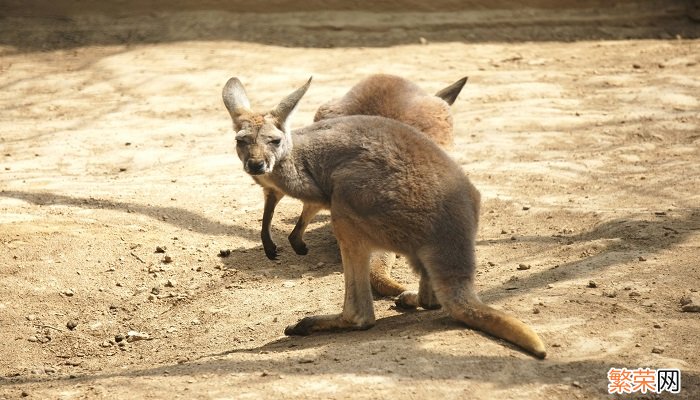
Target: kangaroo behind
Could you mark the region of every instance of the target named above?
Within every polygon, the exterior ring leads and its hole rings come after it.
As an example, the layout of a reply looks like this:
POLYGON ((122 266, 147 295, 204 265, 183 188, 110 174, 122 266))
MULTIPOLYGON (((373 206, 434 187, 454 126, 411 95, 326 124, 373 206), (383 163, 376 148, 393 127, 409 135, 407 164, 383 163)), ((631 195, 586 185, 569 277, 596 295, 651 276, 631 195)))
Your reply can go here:
POLYGON ((403 295, 399 299, 407 305, 428 308, 442 307, 453 317, 469 326, 515 343, 538 358, 546 357, 545 346, 535 332, 521 321, 481 302, 473 289, 476 265, 475 242, 479 210, 479 193, 454 161, 426 136, 410 126, 388 118, 372 116, 349 116, 320 121, 293 133, 289 131, 287 120, 311 82, 293 92, 270 112, 251 112, 249 100, 239 80, 232 77, 224 88, 223 97, 236 129, 237 153, 246 171, 264 188, 330 209, 332 226, 340 248, 345 278, 345 298, 342 313, 307 317, 284 330, 287 335, 305 335, 319 331, 368 329, 375 324, 370 278, 370 259, 372 252, 385 251, 403 254, 420 277, 419 292, 403 295))
POLYGON ((416 128, 438 144, 444 147, 452 146, 454 138, 453 133, 453 121, 449 106, 453 104, 468 78, 463 78, 441 90, 435 95, 431 95, 412 82, 404 78, 386 74, 376 74, 368 77, 357 84, 346 94, 341 98, 330 101, 320 106, 315 115, 314 121, 349 115, 373 115, 387 117, 407 124, 416 128))

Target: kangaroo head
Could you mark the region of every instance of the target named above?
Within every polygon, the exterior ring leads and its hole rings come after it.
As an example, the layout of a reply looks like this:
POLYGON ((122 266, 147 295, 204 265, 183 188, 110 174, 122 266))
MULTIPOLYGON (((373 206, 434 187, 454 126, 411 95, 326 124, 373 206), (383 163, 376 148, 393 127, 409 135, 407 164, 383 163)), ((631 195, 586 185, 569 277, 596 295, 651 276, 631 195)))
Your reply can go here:
POLYGON ((230 114, 233 122, 233 127, 236 132, 236 149, 238 156, 243 163, 245 171, 251 175, 260 175, 272 172, 276 163, 285 158, 290 152, 292 148, 292 140, 288 120, 310 85, 311 79, 304 85, 286 97, 272 110, 265 112, 255 112, 250 109, 250 104, 245 89, 239 79, 234 77, 227 82, 222 93, 224 103, 230 114))

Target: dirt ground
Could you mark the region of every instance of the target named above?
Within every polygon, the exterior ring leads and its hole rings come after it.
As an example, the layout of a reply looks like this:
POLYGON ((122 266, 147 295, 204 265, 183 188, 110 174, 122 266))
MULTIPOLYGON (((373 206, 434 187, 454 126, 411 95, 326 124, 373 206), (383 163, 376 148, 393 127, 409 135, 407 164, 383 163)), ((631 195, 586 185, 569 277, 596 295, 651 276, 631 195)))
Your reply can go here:
MULTIPOLYGON (((679 368, 683 376, 681 394, 618 396, 624 398, 700 399, 700 313, 681 312, 681 296, 700 296, 700 29, 691 2, 617 2, 613 8, 541 9, 504 8, 400 13, 342 11, 238 14, 233 10, 197 9, 108 14, 93 10, 63 16, 51 8, 39 13, 10 1, 0 21, 0 344, 0 398, 320 398, 402 398, 547 399, 606 398, 609 368, 679 368), (293 126, 308 124, 320 103, 341 95, 361 78, 376 72, 401 74, 432 93, 463 76, 471 77, 453 108, 458 140, 453 155, 483 195, 478 243, 478 289, 484 301, 519 317, 540 333, 548 348, 548 359, 538 361, 503 342, 457 324, 440 311, 399 312, 390 298, 375 301, 378 324, 368 331, 284 338, 283 327, 306 315, 338 312, 343 298, 342 266, 326 212, 318 216, 307 233, 310 254, 298 257, 285 240, 302 206, 290 198, 278 206, 273 233, 282 252, 279 261, 268 261, 258 240, 263 196, 236 158, 230 120, 219 96, 228 77, 241 77, 255 106, 270 107, 313 74, 314 80, 296 115, 293 126)), ((397 279, 415 287, 417 278, 402 264, 393 271, 397 279)))

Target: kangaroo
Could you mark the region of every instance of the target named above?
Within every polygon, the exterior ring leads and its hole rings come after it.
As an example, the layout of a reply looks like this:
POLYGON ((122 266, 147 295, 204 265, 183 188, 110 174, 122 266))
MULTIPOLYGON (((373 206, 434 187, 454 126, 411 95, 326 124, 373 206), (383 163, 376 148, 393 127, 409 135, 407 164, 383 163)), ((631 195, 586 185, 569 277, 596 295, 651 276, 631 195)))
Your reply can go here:
MULTIPOLYGON (((320 106, 315 115, 314 121, 350 115, 375 115, 394 119, 415 127, 441 146, 448 148, 453 145, 453 122, 449 107, 456 99, 469 78, 465 77, 437 92, 434 96, 427 93, 418 86, 405 78, 386 74, 375 74, 364 79, 351 88, 349 92, 339 99, 332 100, 320 106)), ((395 261, 395 253, 381 253, 373 255, 371 262, 371 286, 380 296, 396 296, 406 291, 405 287, 390 276, 390 271, 395 261)), ((304 255, 308 253, 308 248, 302 237, 309 223, 322 207, 316 204, 305 203, 302 213, 289 237, 290 244, 297 254, 304 255)), ((277 193, 266 194, 266 204, 263 216, 263 227, 261 235, 266 255, 276 257, 276 249, 269 230, 275 206, 284 195, 277 193), (272 197, 271 201, 267 201, 268 197, 272 197)))
POLYGON ((306 335, 320 331, 369 329, 376 324, 370 281, 370 256, 373 251, 386 251, 402 254, 420 277, 419 290, 398 297, 406 305, 431 309, 441 306, 454 318, 469 326, 514 343, 537 358, 546 357, 544 344, 535 332, 521 321, 480 301, 474 289, 475 263, 475 238, 479 214, 480 194, 453 160, 433 142, 414 128, 394 120, 377 116, 349 116, 323 120, 293 132, 289 128, 290 116, 310 85, 311 80, 287 96, 269 112, 253 112, 242 82, 232 77, 223 88, 223 100, 231 116, 236 134, 236 151, 245 171, 261 186, 330 210, 332 227, 340 248, 345 280, 345 300, 341 313, 306 317, 285 329, 285 335, 306 335))

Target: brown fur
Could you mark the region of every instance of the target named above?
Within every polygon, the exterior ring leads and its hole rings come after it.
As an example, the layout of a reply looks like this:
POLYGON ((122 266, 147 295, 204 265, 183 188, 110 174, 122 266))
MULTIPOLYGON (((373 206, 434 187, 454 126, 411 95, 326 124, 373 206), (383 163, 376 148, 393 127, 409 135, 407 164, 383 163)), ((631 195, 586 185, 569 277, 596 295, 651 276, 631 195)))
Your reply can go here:
MULTIPOLYGON (((351 88, 342 98, 330 101, 319 107, 314 119, 316 121, 351 115, 371 115, 387 117, 407 124, 416 128, 438 144, 446 148, 452 147, 454 139, 453 122, 449 107, 455 100, 468 78, 463 78, 439 91, 436 95, 430 95, 415 84, 404 78, 386 74, 375 74, 364 79, 351 88)), ((373 288, 380 296, 396 296, 406 291, 406 287, 391 277, 390 272, 396 258, 394 254, 379 254, 372 255, 370 279, 373 288)), ((301 215, 289 238, 290 243, 297 254, 308 254, 308 249, 303 239, 303 235, 308 223, 321 208, 314 204, 305 204, 301 215)), ((263 231, 262 238, 266 255, 276 255, 276 248, 269 232, 274 207, 266 207, 263 217, 263 231)), ((272 201, 276 200, 279 193, 274 193, 272 201)))
POLYGON ((246 169, 263 188, 270 188, 298 199, 330 209, 332 225, 340 247, 345 278, 345 301, 341 314, 307 317, 284 330, 288 335, 305 335, 317 331, 356 329, 368 329, 375 324, 370 278, 370 256, 373 251, 388 251, 402 254, 422 277, 416 303, 430 308, 441 305, 455 318, 472 327, 513 342, 538 358, 546 356, 544 345, 535 332, 522 322, 481 302, 474 291, 475 259, 475 238, 480 200, 477 191, 454 161, 423 134, 410 126, 388 118, 372 116, 349 116, 318 122, 293 133, 287 129, 287 118, 307 89, 310 81, 287 97, 272 112, 262 113, 265 122, 261 128, 240 126, 239 116, 250 107, 240 80, 232 77, 223 89, 223 97, 237 130, 237 152, 246 169), (260 165, 250 162, 250 155, 259 152, 265 155, 260 165))

